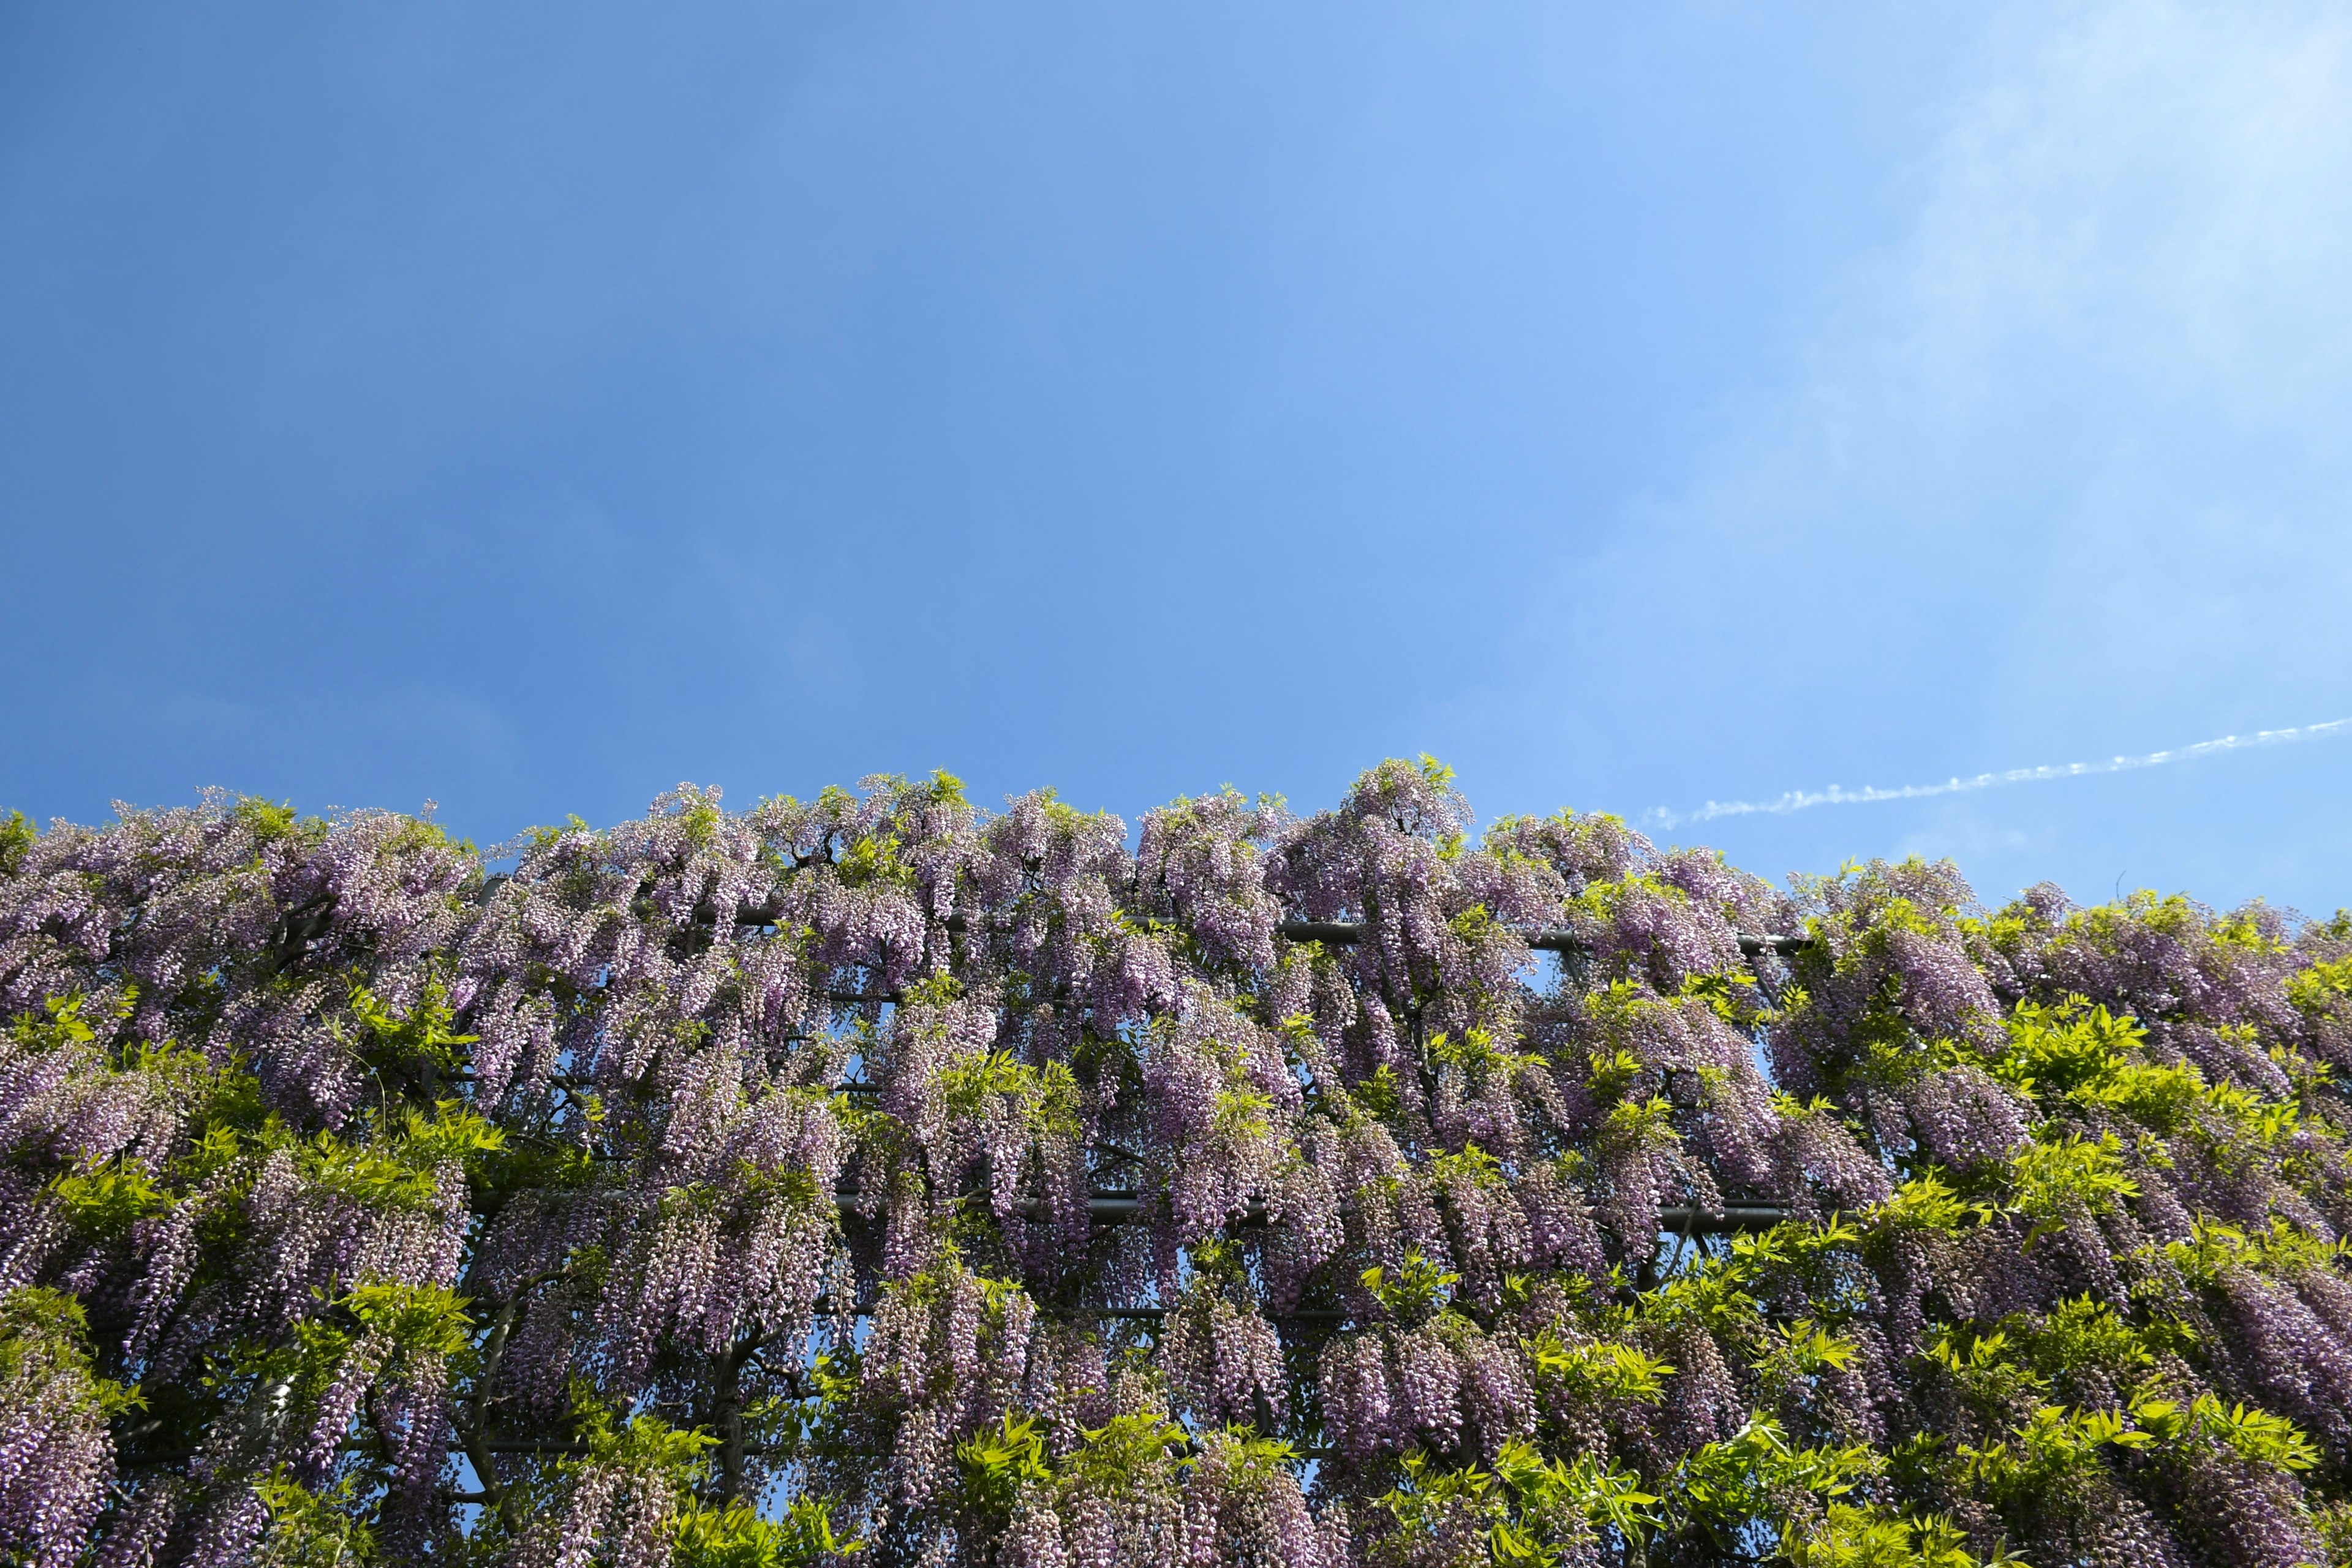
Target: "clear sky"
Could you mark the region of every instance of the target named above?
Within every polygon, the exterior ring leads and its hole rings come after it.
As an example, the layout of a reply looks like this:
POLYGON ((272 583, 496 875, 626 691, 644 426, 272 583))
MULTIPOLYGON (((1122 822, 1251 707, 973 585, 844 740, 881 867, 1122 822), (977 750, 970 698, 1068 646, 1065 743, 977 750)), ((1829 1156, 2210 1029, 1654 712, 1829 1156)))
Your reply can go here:
MULTIPOLYGON (((1226 782, 1319 806, 1384 754, 1438 753, 1483 812, 1669 808, 2097 759, 2352 714, 2352 11, 2323 5, 999 5, 12 6, 0 11, 1 805, 84 820, 220 784, 305 806, 421 805, 485 843, 570 812, 608 822, 681 779, 724 784, 730 802, 946 765, 985 800, 1037 784, 1125 814, 1226 782)), ((2085 900, 2138 885, 2329 910, 2352 901, 2352 738, 2328 738, 2080 779, 1660 828, 1772 877, 1874 855, 1952 854, 1991 900, 2047 876, 2085 900)))

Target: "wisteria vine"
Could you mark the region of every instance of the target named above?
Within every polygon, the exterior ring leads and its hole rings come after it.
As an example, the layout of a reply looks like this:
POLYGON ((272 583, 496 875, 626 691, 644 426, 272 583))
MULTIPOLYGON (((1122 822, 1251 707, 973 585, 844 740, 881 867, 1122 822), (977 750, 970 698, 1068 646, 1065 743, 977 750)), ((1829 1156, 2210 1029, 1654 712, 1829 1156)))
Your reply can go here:
POLYGON ((984 813, 945 774, 723 810, 718 792, 680 785, 632 824, 543 829, 485 856, 425 819, 374 811, 317 818, 226 795, 93 826, 0 824, 0 1555, 26 1568, 435 1563, 614 1568, 1559 1567, 1608 1564, 2352 1563, 2352 924, 2146 894, 2083 909, 2049 885, 1987 909, 1948 863, 1873 864, 1779 889, 1700 849, 1663 849, 1608 815, 1473 821, 1444 769, 1388 762, 1314 816, 1226 790, 1123 821, 1034 794, 984 813))

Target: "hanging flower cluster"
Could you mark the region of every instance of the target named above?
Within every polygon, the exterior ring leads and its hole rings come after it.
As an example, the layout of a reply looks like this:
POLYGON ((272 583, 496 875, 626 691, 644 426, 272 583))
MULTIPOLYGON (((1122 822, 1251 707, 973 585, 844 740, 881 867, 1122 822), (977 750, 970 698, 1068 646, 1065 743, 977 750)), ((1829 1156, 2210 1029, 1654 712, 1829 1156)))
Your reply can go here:
POLYGON ((633 824, 542 829, 486 856, 421 819, 370 811, 320 819, 223 795, 98 826, 0 825, 0 1561, 48 1567, 278 1563, 871 1568, 1539 1568, 1543 1565, 2352 1563, 2352 924, 2142 895, 2085 910, 2046 885, 1987 909, 1948 864, 1874 864, 1778 890, 1701 850, 1662 850, 1608 816, 1500 820, 1478 834, 1447 773, 1385 763, 1322 814, 1221 792, 1121 822, 1034 794, 982 813, 943 774, 725 811, 716 791, 680 786, 633 824))

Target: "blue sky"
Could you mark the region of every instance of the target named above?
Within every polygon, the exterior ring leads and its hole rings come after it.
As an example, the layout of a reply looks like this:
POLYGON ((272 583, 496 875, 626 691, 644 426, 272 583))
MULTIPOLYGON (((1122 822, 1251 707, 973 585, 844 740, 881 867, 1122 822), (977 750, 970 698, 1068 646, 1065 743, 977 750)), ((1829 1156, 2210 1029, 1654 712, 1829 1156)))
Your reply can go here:
MULTIPOLYGON (((0 800, 44 817, 184 800, 208 784, 323 806, 421 804, 484 842, 571 812, 611 821, 680 779, 724 784, 730 801, 946 765, 985 799, 1040 784, 1124 814, 1227 782, 1318 806, 1381 755, 1435 752, 1483 811, 1648 810, 2104 757, 2352 715, 2352 18, 2339 7, 2115 4, 1926 7, 1259 5, 27 7, 0 12, 0 657, 12 675, 0 800)), ((2089 900, 2137 885, 2328 910, 2352 901, 2352 740, 2326 739, 2092 778, 1660 829, 1773 877, 1874 855, 1952 854, 1990 899, 2046 876, 2089 900)))

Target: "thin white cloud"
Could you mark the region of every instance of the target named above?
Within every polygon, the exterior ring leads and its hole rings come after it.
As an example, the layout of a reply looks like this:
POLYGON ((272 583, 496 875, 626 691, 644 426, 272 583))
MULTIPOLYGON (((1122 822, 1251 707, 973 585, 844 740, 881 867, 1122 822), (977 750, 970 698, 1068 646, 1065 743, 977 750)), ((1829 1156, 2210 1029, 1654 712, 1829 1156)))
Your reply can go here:
POLYGON ((2134 756, 2118 756, 2099 762, 2045 764, 1950 779, 1943 783, 1882 788, 1874 785, 1850 791, 1833 784, 1818 792, 1793 791, 1767 801, 1709 802, 1689 812, 1654 807, 1644 818, 1665 828, 1727 817, 1758 815, 1784 816, 1822 806, 1916 799, 1969 793, 2003 786, 2151 768, 2241 750, 2352 734, 2352 717, 2239 736, 2233 735, 2134 756))

